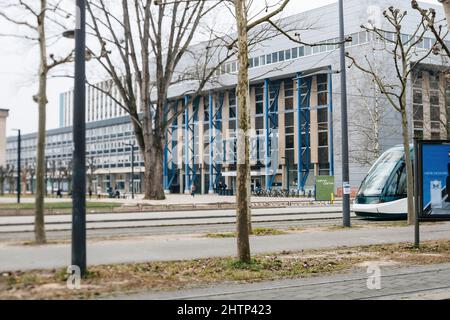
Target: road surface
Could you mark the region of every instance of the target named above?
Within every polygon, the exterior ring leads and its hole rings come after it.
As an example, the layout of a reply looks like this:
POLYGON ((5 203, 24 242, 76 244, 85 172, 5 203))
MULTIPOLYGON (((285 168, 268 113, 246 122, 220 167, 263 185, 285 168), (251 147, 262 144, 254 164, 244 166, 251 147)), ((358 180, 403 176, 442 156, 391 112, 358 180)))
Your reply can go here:
MULTIPOLYGON (((236 251, 236 238, 222 238, 218 239, 201 237, 197 235, 169 235, 129 239, 101 241, 89 241, 87 249, 87 260, 89 265, 159 261, 170 261, 216 257, 234 256, 236 251)), ((309 230, 302 232, 276 236, 256 237, 251 237, 251 246, 253 254, 287 251, 300 251, 304 249, 337 248, 335 247, 383 244, 413 241, 413 227, 386 227, 384 228, 362 228, 333 231, 321 230, 309 230)), ((44 246, 27 246, 2 243, 0 247, 0 271, 61 268, 70 265, 71 244, 52 244, 44 246)), ((421 240, 431 240, 450 239, 450 223, 440 223, 438 224, 428 224, 421 227, 421 240)))

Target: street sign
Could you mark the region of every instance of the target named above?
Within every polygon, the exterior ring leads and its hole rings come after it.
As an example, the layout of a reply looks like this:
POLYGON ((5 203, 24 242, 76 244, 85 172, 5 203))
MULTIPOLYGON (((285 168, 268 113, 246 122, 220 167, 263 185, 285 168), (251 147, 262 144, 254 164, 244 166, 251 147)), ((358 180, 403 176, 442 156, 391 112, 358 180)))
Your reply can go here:
POLYGON ((332 176, 317 176, 316 179, 316 193, 315 191, 317 201, 332 201, 334 198, 334 177, 332 176))

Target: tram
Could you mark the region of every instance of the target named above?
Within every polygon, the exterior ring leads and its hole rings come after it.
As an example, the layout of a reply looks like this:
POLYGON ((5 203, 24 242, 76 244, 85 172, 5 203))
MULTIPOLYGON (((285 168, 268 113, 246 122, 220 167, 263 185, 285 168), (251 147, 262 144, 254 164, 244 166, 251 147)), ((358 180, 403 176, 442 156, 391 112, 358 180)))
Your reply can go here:
MULTIPOLYGON (((353 205, 353 210, 357 216, 372 218, 406 219, 407 215, 407 175, 404 148, 400 145, 392 148, 383 153, 380 157, 374 164, 361 184, 353 205)), ((413 158, 413 146, 410 150, 413 158)))

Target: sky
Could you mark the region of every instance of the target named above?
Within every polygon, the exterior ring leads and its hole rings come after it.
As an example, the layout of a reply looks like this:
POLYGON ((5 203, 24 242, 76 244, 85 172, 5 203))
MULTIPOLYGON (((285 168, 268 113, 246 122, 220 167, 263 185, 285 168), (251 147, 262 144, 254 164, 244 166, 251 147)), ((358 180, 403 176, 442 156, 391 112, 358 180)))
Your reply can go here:
MULTIPOLYGON (((38 67, 38 54, 37 47, 24 40, 0 37, 0 109, 10 109, 10 115, 7 121, 7 136, 17 134, 11 129, 21 129, 23 133, 31 133, 37 131, 37 104, 33 102, 32 97, 37 93, 38 85, 36 76, 38 67)), ((47 129, 57 128, 59 125, 59 93, 70 90, 73 86, 73 79, 57 77, 49 79, 48 88, 47 129)), ((336 0, 316 0, 312 1, 296 0, 292 0, 285 10, 284 15, 302 12, 326 5, 337 2, 336 0)), ((62 39, 62 47, 57 50, 69 50, 73 45, 73 41, 62 39)), ((11 30, 6 21, 0 19, 0 31, 5 32, 5 30, 11 30)), ((425 0, 426 2, 437 3, 437 0, 425 0)), ((73 68, 73 66, 67 66, 67 68, 73 68)))

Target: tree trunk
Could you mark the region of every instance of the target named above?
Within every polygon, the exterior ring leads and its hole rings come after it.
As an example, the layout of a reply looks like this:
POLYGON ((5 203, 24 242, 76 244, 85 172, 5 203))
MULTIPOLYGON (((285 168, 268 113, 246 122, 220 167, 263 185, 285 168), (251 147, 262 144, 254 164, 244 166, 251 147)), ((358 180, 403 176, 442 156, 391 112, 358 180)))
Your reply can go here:
POLYGON ((249 107, 247 101, 249 93, 248 66, 248 42, 247 21, 245 0, 237 0, 235 4, 236 17, 238 36, 238 52, 239 68, 237 92, 238 108, 238 132, 237 149, 238 149, 237 162, 237 236, 238 256, 239 260, 246 263, 250 263, 251 259, 249 235, 249 228, 250 224, 249 220, 250 212, 250 183, 249 140, 248 133, 250 121, 249 114, 249 107))
POLYGON ((144 160, 145 162, 145 175, 144 173, 145 181, 145 200, 164 200, 165 196, 163 182, 163 158, 164 138, 155 136, 151 139, 153 143, 146 144, 146 146, 153 146, 149 148, 146 148, 144 160))
POLYGON ((46 94, 47 80, 47 59, 45 27, 45 18, 47 5, 46 0, 41 0, 41 14, 38 20, 40 55, 39 85, 38 102, 38 113, 39 121, 38 132, 37 155, 36 180, 36 192, 35 205, 36 209, 35 222, 35 239, 36 243, 41 244, 46 243, 44 216, 45 179, 45 157, 46 111, 47 98, 46 94))
POLYGON ((405 158, 407 175, 407 204, 408 224, 414 224, 414 191, 413 172, 413 168, 410 149, 410 144, 408 122, 408 118, 406 108, 406 97, 402 98, 404 103, 401 110, 402 110, 401 114, 402 118, 402 129, 403 145, 405 154, 405 158))

